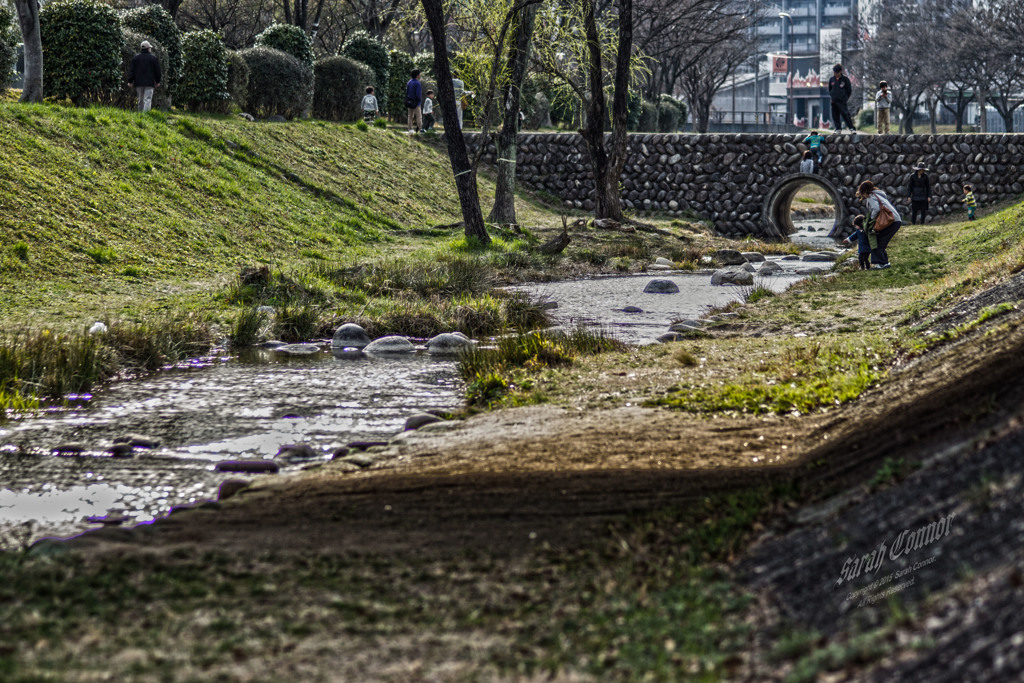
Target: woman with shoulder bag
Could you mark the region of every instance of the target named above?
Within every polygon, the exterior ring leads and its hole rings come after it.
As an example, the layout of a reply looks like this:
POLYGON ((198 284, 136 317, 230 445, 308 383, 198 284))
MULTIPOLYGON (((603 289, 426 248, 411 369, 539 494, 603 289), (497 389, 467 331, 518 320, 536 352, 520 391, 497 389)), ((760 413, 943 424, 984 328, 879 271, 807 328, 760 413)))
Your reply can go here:
POLYGON ((875 269, 884 269, 889 268, 890 264, 886 249, 890 241, 902 225, 902 220, 894 206, 883 191, 879 189, 870 181, 864 181, 858 186, 857 197, 865 201, 866 207, 864 225, 864 230, 868 237, 871 248, 871 258, 875 269))

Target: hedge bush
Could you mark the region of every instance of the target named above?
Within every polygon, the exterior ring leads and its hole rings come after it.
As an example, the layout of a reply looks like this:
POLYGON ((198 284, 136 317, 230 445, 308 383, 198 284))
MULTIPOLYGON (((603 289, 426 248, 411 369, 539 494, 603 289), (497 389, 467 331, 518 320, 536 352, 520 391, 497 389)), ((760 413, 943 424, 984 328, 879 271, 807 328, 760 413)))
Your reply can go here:
POLYGON ((45 69, 44 96, 70 100, 77 105, 108 101, 118 92, 123 75, 121 71, 121 49, 123 40, 119 19, 114 9, 96 0, 58 0, 43 6, 40 12, 40 31, 45 69))
POLYGON ((391 120, 402 122, 407 121, 407 111, 404 104, 406 87, 411 71, 415 68, 412 56, 400 50, 393 50, 389 53, 391 64, 387 92, 387 100, 394 104, 390 109, 391 120))
POLYGON ((248 87, 250 75, 248 66, 245 61, 237 51, 227 50, 228 64, 228 75, 227 90, 232 101, 244 110, 247 104, 248 87))
POLYGON ((685 123, 687 108, 684 103, 668 94, 662 94, 659 99, 659 117, 658 121, 659 131, 665 133, 673 133, 678 131, 681 125, 685 123))
POLYGON ((254 47, 240 52, 249 69, 249 83, 247 95, 247 106, 251 114, 263 117, 278 115, 287 118, 292 118, 303 115, 312 105, 313 91, 313 72, 292 55, 268 47, 254 47))
POLYGON ((367 85, 372 83, 374 76, 372 70, 366 65, 343 56, 333 56, 316 62, 314 67, 315 81, 313 104, 313 113, 317 118, 338 121, 351 121, 360 120, 362 116, 361 103, 367 85))
MULTIPOLYGON (((169 67, 169 57, 165 48, 153 37, 123 27, 122 32, 122 42, 120 51, 121 61, 121 71, 124 75, 120 87, 112 97, 111 103, 122 108, 134 109, 137 105, 137 91, 127 83, 127 75, 131 60, 139 53, 141 41, 148 40, 151 44, 151 52, 157 56, 162 74, 166 74, 169 67)), ((168 106, 166 81, 162 81, 159 87, 154 90, 153 101, 153 108, 164 108, 168 106)))
POLYGON ((314 57, 311 40, 302 28, 292 25, 274 23, 257 36, 255 42, 255 47, 265 47, 275 49, 291 55, 307 66, 311 71, 314 66, 314 57))
POLYGON ((641 113, 639 123, 638 130, 642 132, 657 132, 659 121, 659 108, 655 103, 644 100, 641 106, 641 113))
POLYGON ((210 29, 185 33, 182 42, 182 52, 183 60, 181 77, 176 92, 177 102, 194 111, 222 111, 230 97, 228 89, 229 63, 227 52, 218 34, 210 29))
POLYGON ((181 32, 168 11, 158 4, 153 4, 126 11, 121 18, 122 27, 136 33, 150 37, 150 43, 154 39, 162 45, 168 63, 166 69, 163 73, 167 92, 173 95, 181 75, 182 59, 181 32))
POLYGON ((434 57, 433 52, 421 52, 413 57, 413 67, 421 71, 423 79, 432 81, 436 80, 436 74, 434 68, 434 57))
MULTIPOLYGON (((391 62, 388 50, 380 41, 374 38, 364 31, 355 31, 345 42, 339 52, 340 55, 368 65, 374 74, 374 84, 380 112, 388 112, 387 88, 391 69, 391 62)), ((401 109, 402 101, 396 103, 401 109)))
POLYGON ((20 31, 15 26, 16 17, 14 11, 4 3, 0 3, 0 95, 4 94, 9 86, 13 75, 12 71, 17 61, 16 47, 21 42, 20 31))

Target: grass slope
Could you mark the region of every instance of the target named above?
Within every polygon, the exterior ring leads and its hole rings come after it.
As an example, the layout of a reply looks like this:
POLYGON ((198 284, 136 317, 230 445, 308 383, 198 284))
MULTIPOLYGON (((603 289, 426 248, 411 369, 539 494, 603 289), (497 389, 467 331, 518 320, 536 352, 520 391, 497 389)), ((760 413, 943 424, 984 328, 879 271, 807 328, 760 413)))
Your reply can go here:
POLYGON ((241 123, 231 119, 176 117, 159 114, 143 117, 113 109, 68 109, 45 106, 8 105, 0 107, 0 193, 4 197, 0 231, 4 244, 26 243, 28 251, 24 260, 9 250, 4 253, 3 272, 29 272, 37 275, 84 275, 103 269, 137 266, 154 275, 205 273, 240 260, 318 252, 382 238, 389 231, 423 226, 449 219, 458 212, 451 175, 442 158, 409 139, 377 129, 365 131, 313 120, 285 125, 241 123), (417 177, 417 182, 401 182, 405 175, 417 177), (384 172, 398 164, 402 173, 384 172))

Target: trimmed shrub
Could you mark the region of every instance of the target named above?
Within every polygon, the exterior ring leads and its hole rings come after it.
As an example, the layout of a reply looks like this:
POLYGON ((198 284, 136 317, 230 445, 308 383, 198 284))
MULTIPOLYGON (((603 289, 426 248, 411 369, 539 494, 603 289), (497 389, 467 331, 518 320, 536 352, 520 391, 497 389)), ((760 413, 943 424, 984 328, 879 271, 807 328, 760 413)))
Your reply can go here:
MULTIPOLYGON (((169 57, 163 45, 153 37, 124 28, 122 32, 122 42, 120 51, 121 61, 121 72, 126 75, 121 81, 120 88, 113 96, 111 101, 114 106, 130 109, 136 108, 137 102, 137 92, 134 87, 128 85, 126 78, 131 61, 139 52, 141 41, 148 40, 151 44, 151 52, 157 56, 162 74, 166 74, 169 67, 169 57)), ((163 81, 153 92, 153 108, 167 108, 167 83, 163 81)))
POLYGON ((244 60, 237 51, 227 50, 228 64, 228 78, 227 89, 231 100, 242 109, 246 109, 249 79, 250 75, 248 66, 244 60))
POLYGON ((168 62, 164 75, 166 90, 173 96, 177 84, 181 77, 182 59, 181 32, 168 11, 157 3, 129 10, 124 13, 121 19, 122 27, 136 33, 149 36, 152 44, 154 39, 162 45, 168 62))
POLYGON ((301 115, 311 107, 313 94, 313 73, 301 62, 291 55, 275 49, 264 47, 255 47, 239 52, 249 68, 249 84, 247 96, 247 107, 252 114, 264 117, 278 115, 287 118, 293 118, 301 115))
POLYGON ((15 27, 14 23, 16 19, 14 11, 5 3, 1 3, 0 8, 0 95, 4 94, 10 84, 12 76, 12 71, 17 61, 16 47, 21 41, 20 32, 15 27))
POLYGON ((390 110, 390 117, 392 121, 405 122, 407 117, 407 111, 404 105, 406 85, 410 77, 410 72, 415 68, 412 56, 400 50, 392 50, 390 54, 391 64, 388 85, 387 100, 392 103, 390 110))
POLYGON ((648 101, 643 101, 641 107, 641 112, 638 130, 642 132, 657 132, 659 121, 659 110, 657 105, 648 101))
POLYGON ((70 100, 77 105, 110 100, 120 88, 122 35, 119 18, 112 8, 95 0, 57 0, 44 6, 40 11, 40 31, 45 69, 44 92, 47 97, 70 100))
MULTIPOLYGON (((374 38, 364 31, 355 31, 345 42, 339 52, 340 55, 368 65, 374 74, 374 85, 380 111, 384 112, 388 111, 387 88, 389 81, 391 62, 388 50, 380 41, 374 38)), ((395 103, 400 107, 402 102, 395 103)))
POLYGON ((315 76, 314 83, 313 114, 318 118, 337 121, 353 121, 361 119, 361 102, 366 86, 372 83, 374 72, 366 65, 342 56, 334 56, 316 62, 314 69, 315 76))
POLYGON ((436 74, 434 68, 434 57, 433 52, 423 52, 413 56, 413 68, 421 70, 421 80, 428 80, 432 81, 436 80, 436 74))
POLYGON ((685 109, 680 102, 668 95, 663 95, 659 98, 658 107, 658 131, 664 133, 673 133, 678 130, 682 119, 682 111, 685 109))
POLYGON ((304 64, 312 71, 314 65, 314 57, 311 40, 302 28, 292 25, 274 23, 257 36, 255 42, 255 47, 266 47, 281 51, 294 57, 304 64))
MULTIPOLYGON (((642 130, 643 105, 644 103, 640 93, 630 90, 628 94, 627 103, 627 130, 635 131, 642 130)), ((612 94, 609 92, 608 104, 609 117, 611 114, 611 110, 612 94)))
POLYGON ((679 131, 680 126, 684 125, 687 112, 687 107, 685 103, 668 94, 662 94, 659 99, 659 131, 668 133, 679 131), (670 113, 674 108, 675 114, 670 113))
POLYGON ((178 102, 193 111, 222 111, 230 96, 228 92, 228 80, 229 64, 227 52, 218 34, 210 29, 186 33, 182 40, 183 64, 181 78, 176 92, 178 102))

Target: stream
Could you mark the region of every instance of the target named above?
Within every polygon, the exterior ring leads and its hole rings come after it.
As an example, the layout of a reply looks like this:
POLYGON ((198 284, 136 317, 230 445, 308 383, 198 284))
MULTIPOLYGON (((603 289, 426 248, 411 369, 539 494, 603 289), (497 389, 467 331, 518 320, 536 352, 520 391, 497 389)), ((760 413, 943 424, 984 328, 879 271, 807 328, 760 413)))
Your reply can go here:
MULTIPOLYGON (((198 359, 141 379, 110 384, 92 396, 74 397, 68 406, 0 423, 0 549, 21 547, 46 536, 68 537, 105 524, 143 524, 167 513, 170 508, 216 498, 219 485, 227 479, 248 479, 268 475, 219 472, 213 466, 223 460, 274 459, 282 445, 303 443, 313 448, 311 458, 278 462, 285 474, 330 459, 337 448, 359 441, 385 441, 403 429, 407 417, 422 410, 454 410, 462 406, 464 387, 456 372, 456 360, 420 353, 399 355, 332 354, 325 342, 322 352, 298 357, 264 349, 198 359), (109 451, 116 439, 134 435, 152 443, 153 448, 135 448, 133 457, 113 457, 109 451)), ((551 315, 559 326, 592 325, 632 345, 652 343, 675 319, 698 318, 709 309, 742 298, 742 287, 710 285, 710 272, 665 272, 520 286, 533 296, 558 303, 551 315), (671 279, 681 290, 676 294, 644 294, 643 289, 651 279, 671 279)), ((831 263, 795 261, 769 257, 784 268, 780 274, 755 278, 755 283, 779 292, 813 272, 829 270, 831 263)), ((801 231, 792 237, 814 250, 834 247, 825 221, 800 221, 801 231)))

